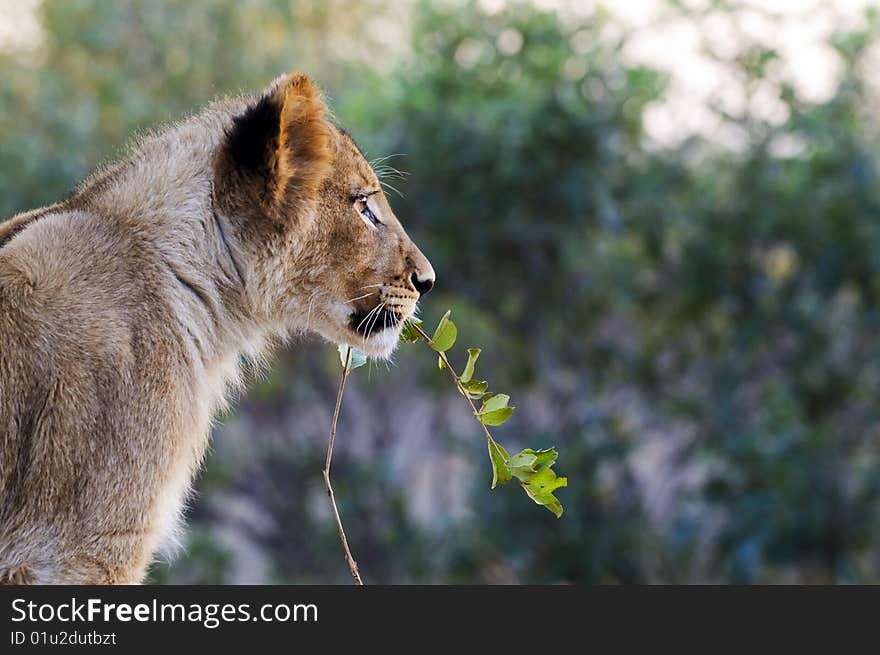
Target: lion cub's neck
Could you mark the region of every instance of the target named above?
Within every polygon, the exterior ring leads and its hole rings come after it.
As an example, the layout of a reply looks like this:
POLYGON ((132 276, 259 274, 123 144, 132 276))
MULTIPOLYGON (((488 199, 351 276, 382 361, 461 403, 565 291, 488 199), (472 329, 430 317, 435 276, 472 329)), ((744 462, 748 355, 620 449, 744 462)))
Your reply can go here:
POLYGON ((208 383, 213 411, 225 404, 225 391, 239 383, 238 364, 242 359, 261 360, 271 330, 264 312, 260 312, 259 262, 254 262, 249 247, 241 242, 230 218, 215 195, 215 168, 217 153, 223 144, 236 113, 246 107, 246 99, 228 99, 209 106, 198 115, 142 140, 128 158, 90 177, 67 203, 68 208, 78 208, 114 219, 127 233, 143 235, 143 246, 153 250, 153 255, 173 281, 175 312, 180 316, 182 336, 190 352, 189 360, 208 383))

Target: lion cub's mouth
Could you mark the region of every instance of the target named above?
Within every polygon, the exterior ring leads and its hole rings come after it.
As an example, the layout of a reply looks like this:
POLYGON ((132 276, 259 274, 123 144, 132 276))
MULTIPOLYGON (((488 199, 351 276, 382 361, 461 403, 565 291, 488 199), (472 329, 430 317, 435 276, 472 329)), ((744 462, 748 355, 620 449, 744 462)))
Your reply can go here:
POLYGON ((379 287, 378 291, 373 293, 372 303, 368 301, 366 307, 362 308, 355 306, 351 308, 348 321, 349 328, 365 340, 375 335, 387 333, 398 328, 415 310, 419 295, 415 292, 399 284, 386 284, 379 287))
POLYGON ((373 335, 381 333, 385 330, 397 327, 403 319, 402 315, 398 311, 379 304, 369 310, 362 310, 351 313, 349 321, 349 325, 352 330, 366 339, 373 335))

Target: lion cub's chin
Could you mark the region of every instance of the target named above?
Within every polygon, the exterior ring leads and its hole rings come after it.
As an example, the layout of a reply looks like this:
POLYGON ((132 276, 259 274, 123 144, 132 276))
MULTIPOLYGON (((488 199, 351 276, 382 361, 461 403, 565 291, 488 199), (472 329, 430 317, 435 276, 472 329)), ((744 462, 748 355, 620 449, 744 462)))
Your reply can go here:
POLYGON ((386 329, 381 332, 370 337, 365 342, 362 338, 360 341, 356 340, 351 345, 365 353, 368 356, 385 359, 389 358, 394 351, 399 341, 400 327, 395 327, 386 329))

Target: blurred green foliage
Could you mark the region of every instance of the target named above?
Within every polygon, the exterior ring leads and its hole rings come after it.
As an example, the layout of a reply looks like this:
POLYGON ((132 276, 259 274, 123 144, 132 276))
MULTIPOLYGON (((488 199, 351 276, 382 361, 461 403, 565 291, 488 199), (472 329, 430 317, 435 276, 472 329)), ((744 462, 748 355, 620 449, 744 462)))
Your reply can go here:
MULTIPOLYGON (((768 43, 751 43, 723 64, 735 73, 745 96, 767 87, 786 107, 782 122, 717 111, 723 126, 739 136, 737 147, 695 136, 674 147, 650 143, 643 132, 644 111, 667 95, 666 76, 622 57, 629 36, 604 9, 575 19, 514 2, 489 15, 474 3, 420 3, 404 12, 390 3, 186 2, 115 3, 83 0, 42 4, 45 42, 34 55, 0 54, 0 208, 5 215, 58 199, 134 132, 194 110, 216 94, 260 88, 282 71, 305 68, 326 86, 339 119, 351 129, 369 156, 381 156, 408 175, 388 180, 403 193, 392 205, 438 271, 438 288, 425 302, 426 315, 452 306, 466 341, 494 345, 481 358, 521 407, 504 429, 505 443, 559 447, 571 484, 559 493, 567 511, 560 522, 512 494, 489 493, 480 470, 464 499, 432 498, 427 515, 414 510, 413 490, 393 458, 407 430, 385 422, 386 408, 426 407, 443 419, 453 405, 435 369, 402 352, 397 369, 372 371, 339 434, 368 440, 371 448, 337 455, 333 486, 366 582, 879 582, 880 574, 880 190, 876 157, 880 151, 867 57, 877 42, 878 16, 868 11, 860 29, 835 33, 831 41, 843 71, 833 98, 819 104, 804 101, 775 65, 781 55, 768 43), (412 20, 402 43, 369 35, 412 20)), ((329 348, 299 347, 281 355, 271 379, 258 382, 219 434, 190 517, 189 551, 172 566, 156 565, 156 581, 218 582, 242 580, 346 582, 347 574, 332 523, 321 510, 320 461, 325 422, 297 423, 307 407, 331 404, 338 363, 329 348), (241 557, 249 551, 262 568, 258 576, 241 557), (228 497, 249 499, 234 516, 228 497)), ((484 446, 467 421, 431 422, 439 458, 484 446)), ((698 25, 705 13, 678 8, 698 25)), ((714 12, 739 11, 726 3, 712 3, 714 12)))

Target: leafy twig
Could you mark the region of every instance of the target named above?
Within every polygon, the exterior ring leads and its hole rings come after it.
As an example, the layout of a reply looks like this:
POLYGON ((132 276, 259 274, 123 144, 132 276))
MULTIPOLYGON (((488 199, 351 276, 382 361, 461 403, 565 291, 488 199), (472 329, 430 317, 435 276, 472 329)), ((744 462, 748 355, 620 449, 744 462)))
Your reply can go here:
POLYGON ((356 585, 363 586, 363 582, 360 576, 357 564, 352 554, 346 538, 341 519, 336 503, 334 494, 330 479, 330 471, 339 413, 346 380, 351 370, 350 366, 352 355, 351 349, 347 349, 346 355, 343 364, 343 371, 339 387, 332 421, 325 466, 323 472, 323 477, 333 511, 339 535, 350 571, 356 585))
POLYGON ((554 495, 556 489, 567 486, 567 478, 557 477, 552 468, 558 456, 554 448, 543 450, 526 449, 512 456, 492 437, 487 426, 499 426, 511 417, 516 408, 508 405, 510 398, 505 394, 487 392, 488 382, 475 380, 473 376, 480 349, 468 348, 468 360, 463 372, 460 376, 451 365, 446 352, 456 343, 457 331, 448 310, 440 321, 432 337, 423 330, 421 320, 408 319, 401 334, 401 340, 407 342, 425 341, 438 355, 440 368, 445 368, 454 382, 460 394, 468 401, 472 412, 485 434, 493 473, 492 488, 516 478, 524 491, 536 503, 543 506, 559 518, 563 512, 562 505, 554 495), (478 399, 482 401, 481 408, 477 408, 473 402, 478 399))
MULTIPOLYGON (((486 438, 493 473, 492 488, 516 478, 523 489, 533 501, 560 517, 563 511, 562 505, 552 492, 567 485, 567 478, 557 477, 552 468, 558 456, 554 448, 543 450, 526 449, 512 457, 492 436, 487 427, 501 425, 513 414, 516 408, 508 405, 510 398, 507 394, 487 392, 488 382, 472 379, 481 350, 468 348, 468 360, 462 373, 458 374, 450 363, 447 351, 454 345, 458 330, 446 312, 431 337, 422 328, 422 323, 416 319, 408 319, 402 329, 400 339, 404 342, 425 341, 438 355, 440 368, 445 368, 463 397, 467 400, 473 414, 481 426, 486 438), (473 400, 481 400, 479 410, 473 400)), ((355 349, 340 344, 339 351, 343 369, 333 417, 324 472, 324 478, 346 559, 356 584, 363 585, 359 572, 346 538, 330 481, 330 468, 338 418, 346 380, 351 371, 366 363, 366 355, 355 349)))

